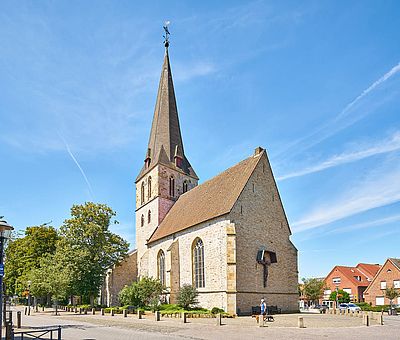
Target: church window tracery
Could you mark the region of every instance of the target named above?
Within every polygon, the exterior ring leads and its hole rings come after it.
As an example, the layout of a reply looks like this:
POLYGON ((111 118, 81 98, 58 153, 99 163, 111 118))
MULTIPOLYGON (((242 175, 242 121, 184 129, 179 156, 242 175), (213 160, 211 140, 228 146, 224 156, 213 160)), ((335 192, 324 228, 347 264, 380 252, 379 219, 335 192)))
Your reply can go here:
POLYGON ((188 183, 186 179, 183 183, 183 193, 184 193, 188 191, 188 183))
POLYGON ((151 210, 149 210, 148 213, 148 223, 152 222, 151 221, 151 210))
POLYGON ((169 186, 169 193, 171 197, 174 197, 175 195, 175 180, 173 176, 170 177, 169 186))
POLYGON ((144 225, 144 216, 142 213, 141 218, 141 227, 145 226, 144 225))
POLYGON ((157 269, 158 274, 158 278, 160 282, 164 287, 165 285, 165 255, 163 251, 164 250, 160 250, 157 257, 157 265, 158 271, 157 269))
POLYGON ((204 260, 204 248, 203 241, 199 238, 198 238, 194 241, 193 246, 192 252, 193 268, 193 278, 194 284, 196 288, 204 288, 205 286, 204 260))
POLYGON ((152 180, 151 175, 148 179, 148 198, 149 200, 151 196, 152 186, 151 188, 152 184, 152 180))
POLYGON ((144 182, 142 182, 141 185, 141 204, 143 204, 145 199, 145 193, 144 182))

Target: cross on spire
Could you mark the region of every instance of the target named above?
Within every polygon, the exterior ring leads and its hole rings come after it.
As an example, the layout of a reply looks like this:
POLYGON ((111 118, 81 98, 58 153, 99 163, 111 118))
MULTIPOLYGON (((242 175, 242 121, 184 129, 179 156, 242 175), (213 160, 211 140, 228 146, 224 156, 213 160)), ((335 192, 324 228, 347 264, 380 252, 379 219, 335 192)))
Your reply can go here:
POLYGON ((170 23, 170 21, 166 21, 163 27, 165 32, 165 35, 163 35, 164 39, 164 45, 167 50, 169 46, 169 37, 170 33, 168 27, 168 26, 170 23))

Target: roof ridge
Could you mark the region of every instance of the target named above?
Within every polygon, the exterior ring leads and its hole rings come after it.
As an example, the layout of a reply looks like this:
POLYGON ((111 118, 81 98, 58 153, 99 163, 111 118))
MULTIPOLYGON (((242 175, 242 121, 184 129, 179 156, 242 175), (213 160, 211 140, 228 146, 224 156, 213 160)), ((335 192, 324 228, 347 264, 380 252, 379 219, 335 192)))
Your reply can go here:
POLYGON ((251 175, 252 175, 261 157, 257 155, 248 157, 217 175, 181 195, 155 230, 150 237, 148 243, 153 242, 178 232, 182 231, 199 224, 229 213, 236 202, 251 175), (188 210, 188 206, 193 208, 188 210))

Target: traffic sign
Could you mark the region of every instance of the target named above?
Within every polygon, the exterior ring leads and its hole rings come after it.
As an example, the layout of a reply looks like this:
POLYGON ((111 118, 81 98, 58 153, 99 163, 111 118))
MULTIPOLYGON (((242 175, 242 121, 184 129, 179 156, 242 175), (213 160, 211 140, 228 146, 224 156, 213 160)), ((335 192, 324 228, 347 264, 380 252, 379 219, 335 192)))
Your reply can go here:
POLYGON ((0 264, 0 276, 4 276, 4 264, 0 264))

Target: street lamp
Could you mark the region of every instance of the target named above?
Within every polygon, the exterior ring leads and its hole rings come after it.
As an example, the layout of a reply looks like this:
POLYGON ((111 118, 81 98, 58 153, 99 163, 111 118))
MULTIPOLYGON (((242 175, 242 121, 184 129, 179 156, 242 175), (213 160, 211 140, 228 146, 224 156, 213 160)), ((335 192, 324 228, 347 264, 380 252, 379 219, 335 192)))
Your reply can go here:
POLYGON ((10 225, 4 220, 0 220, 0 340, 2 336, 2 328, 3 310, 2 312, 3 304, 3 285, 4 267, 3 260, 4 246, 5 242, 9 237, 11 232, 14 228, 10 225))

